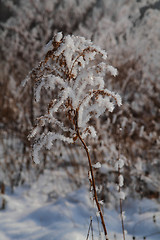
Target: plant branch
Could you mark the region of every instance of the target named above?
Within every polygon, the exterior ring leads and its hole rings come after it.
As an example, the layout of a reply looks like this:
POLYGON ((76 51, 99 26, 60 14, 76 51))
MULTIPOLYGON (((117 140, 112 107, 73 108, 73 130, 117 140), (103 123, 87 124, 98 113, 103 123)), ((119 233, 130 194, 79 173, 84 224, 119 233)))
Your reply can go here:
POLYGON ((88 148, 86 144, 82 138, 79 131, 78 122, 78 109, 76 112, 76 124, 75 124, 77 136, 80 140, 86 152, 88 160, 90 170, 91 174, 93 188, 94 194, 94 198, 98 209, 99 215, 100 213, 101 222, 103 227, 104 233, 106 240, 110 240, 108 239, 108 235, 104 220, 102 212, 100 205, 98 201, 98 198, 96 188, 94 175, 92 165, 90 156, 88 148))

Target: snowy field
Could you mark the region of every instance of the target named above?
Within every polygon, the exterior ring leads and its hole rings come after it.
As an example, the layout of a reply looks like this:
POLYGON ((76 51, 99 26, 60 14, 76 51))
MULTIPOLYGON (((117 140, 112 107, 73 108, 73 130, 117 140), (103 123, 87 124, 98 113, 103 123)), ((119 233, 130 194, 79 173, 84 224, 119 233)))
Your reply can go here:
MULTIPOLYGON (((78 190, 70 193, 66 196, 62 196, 55 200, 48 200, 45 193, 46 189, 43 189, 44 186, 41 177, 38 182, 34 183, 30 189, 20 187, 16 188, 14 194, 6 194, 5 198, 7 202, 7 206, 6 210, 0 211, 0 240, 78 240, 84 240, 86 239, 91 216, 93 220, 93 236, 95 240, 103 239, 103 233, 101 234, 102 229, 98 227, 98 221, 96 215, 96 209, 93 205, 93 203, 90 199, 88 190, 84 187, 82 187, 78 190)), ((160 240, 160 204, 159 204, 153 200, 142 199, 144 200, 127 199, 124 203, 124 209, 126 217, 125 222, 125 229, 127 232, 126 239, 129 240, 133 239, 140 240, 144 239, 153 240, 160 240)), ((122 235, 120 217, 117 209, 110 204, 110 207, 104 209, 104 216, 109 235, 109 240, 121 240, 123 239, 122 235)), ((91 233, 88 239, 92 239, 91 233)), ((43 175, 43 181, 45 179, 43 175)))

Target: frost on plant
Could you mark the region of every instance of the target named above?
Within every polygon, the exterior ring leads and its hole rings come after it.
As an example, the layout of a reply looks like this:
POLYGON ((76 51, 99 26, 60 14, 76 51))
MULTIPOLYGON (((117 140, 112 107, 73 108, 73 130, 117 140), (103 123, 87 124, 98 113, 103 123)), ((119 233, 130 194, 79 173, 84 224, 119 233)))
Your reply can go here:
POLYGON ((92 137, 96 137, 96 131, 90 120, 93 117, 97 118, 103 114, 107 110, 112 112, 116 103, 119 107, 121 104, 121 99, 119 95, 105 88, 105 83, 104 78, 107 70, 113 76, 117 75, 117 70, 113 67, 107 64, 107 56, 106 52, 93 44, 90 40, 86 40, 85 38, 76 36, 69 36, 63 37, 61 32, 54 36, 53 38, 47 46, 46 53, 44 60, 39 63, 38 67, 34 68, 30 74, 30 78, 34 79, 35 91, 35 100, 40 101, 42 91, 44 90, 51 93, 51 98, 48 107, 47 112, 42 116, 37 119, 37 124, 31 133, 29 137, 34 139, 33 150, 33 157, 35 162, 39 163, 39 152, 44 145, 49 150, 52 146, 54 140, 61 140, 70 143, 74 143, 77 138, 76 129, 78 129, 81 135, 85 139, 89 133, 92 137), (55 131, 46 130, 45 126, 49 126, 54 127, 55 131))

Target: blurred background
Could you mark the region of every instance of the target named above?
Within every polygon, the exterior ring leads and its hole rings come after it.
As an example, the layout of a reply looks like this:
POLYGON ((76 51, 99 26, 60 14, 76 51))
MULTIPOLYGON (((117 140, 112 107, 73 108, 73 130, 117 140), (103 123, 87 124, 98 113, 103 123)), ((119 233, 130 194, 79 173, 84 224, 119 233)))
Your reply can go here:
MULTIPOLYGON (((28 74, 44 57, 44 48, 55 33, 62 31, 64 35, 72 34, 91 39, 94 43, 107 51, 110 64, 117 68, 119 73, 117 77, 113 78, 106 73, 106 87, 120 94, 122 98, 123 104, 121 108, 116 108, 113 113, 107 113, 95 122, 98 134, 98 141, 88 139, 93 163, 98 161, 102 163, 102 168, 95 172, 97 184, 101 185, 103 190, 99 196, 107 203, 116 201, 117 192, 116 188, 118 175, 115 169, 116 162, 119 157, 124 160, 123 174, 125 181, 124 190, 128 196, 141 198, 143 197, 159 199, 160 185, 160 69, 160 0, 121 0, 117 1, 109 0, 27 0, 0 0, 0 188, 2 194, 8 191, 13 192, 17 186, 29 187, 41 178, 41 191, 51 200, 77 189, 82 185, 89 184, 87 176, 88 170, 88 163, 84 150, 78 145, 71 146, 57 141, 51 151, 42 150, 40 165, 34 164, 31 154, 32 146, 27 137, 35 123, 35 118, 45 113, 49 95, 45 91, 39 104, 34 102, 34 84, 31 80, 24 89, 21 84, 28 74), (43 181, 44 175, 47 180, 43 181)), ((0 208, 5 208, 5 202, 2 201, 0 208)))

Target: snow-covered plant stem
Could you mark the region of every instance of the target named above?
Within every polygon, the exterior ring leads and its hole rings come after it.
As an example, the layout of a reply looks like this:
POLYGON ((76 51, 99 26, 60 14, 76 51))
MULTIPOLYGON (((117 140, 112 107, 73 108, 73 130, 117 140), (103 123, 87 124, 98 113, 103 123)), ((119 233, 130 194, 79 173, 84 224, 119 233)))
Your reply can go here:
MULTIPOLYGON (((122 228, 123 236, 123 240, 125 240, 125 232, 124 223, 123 210, 122 204, 122 200, 120 197, 119 201, 120 207, 120 213, 122 228)), ((121 188, 119 184, 119 191, 118 189, 119 193, 121 192, 121 188)), ((120 176, 120 169, 119 171, 119 178, 120 176)))
POLYGON ((51 98, 46 114, 37 119, 37 124, 33 129, 29 137, 34 138, 33 149, 33 158, 36 163, 39 163, 39 151, 45 146, 49 151, 51 148, 54 140, 60 140, 72 145, 78 139, 80 140, 86 152, 88 159, 91 176, 90 178, 93 188, 93 197, 96 203, 101 220, 106 240, 108 240, 107 231, 97 195, 93 170, 90 156, 86 141, 87 136, 97 139, 97 134, 90 118, 97 118, 103 114, 107 110, 112 112, 114 108, 114 101, 119 107, 121 104, 121 97, 116 93, 112 92, 106 88, 104 79, 107 70, 113 76, 117 75, 117 70, 106 62, 107 58, 106 52, 96 46, 90 41, 82 37, 70 36, 63 37, 62 33, 58 33, 49 43, 47 46, 45 58, 30 74, 30 78, 35 80, 35 97, 36 101, 39 101, 42 87, 50 94, 51 98))
POLYGON ((94 195, 94 199, 96 203, 97 208, 101 219, 101 221, 103 228, 106 239, 107 240, 108 240, 108 235, 106 227, 103 216, 101 208, 99 203, 97 194, 95 181, 92 165, 90 156, 88 148, 86 144, 82 138, 79 131, 78 122, 78 112, 77 110, 77 114, 76 129, 77 137, 79 138, 86 152, 88 160, 91 176, 94 195))
POLYGON ((118 154, 118 158, 116 164, 116 169, 118 172, 118 184, 119 200, 120 214, 122 229, 123 236, 123 240, 125 240, 125 235, 124 220, 124 216, 125 218, 123 210, 122 202, 125 198, 125 193, 121 191, 123 190, 121 188, 123 187, 124 183, 124 179, 122 173, 122 169, 124 165, 124 161, 123 157, 120 156, 120 152, 119 143, 121 141, 118 141, 117 144, 118 154))

